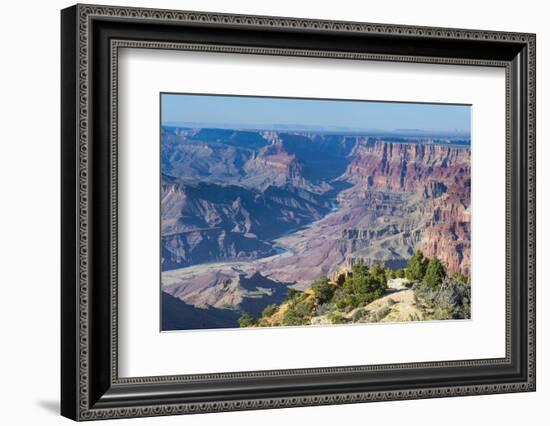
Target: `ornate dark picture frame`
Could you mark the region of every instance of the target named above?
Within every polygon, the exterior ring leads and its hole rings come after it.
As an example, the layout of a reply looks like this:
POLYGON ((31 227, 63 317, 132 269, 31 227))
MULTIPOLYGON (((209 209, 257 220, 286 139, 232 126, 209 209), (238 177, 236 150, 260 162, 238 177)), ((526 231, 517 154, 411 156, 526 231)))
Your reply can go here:
POLYGON ((61 148, 62 170, 62 267, 61 300, 62 339, 61 414, 75 420, 85 420, 377 401, 528 391, 535 391, 535 35, 530 34, 297 19, 83 5, 76 5, 61 11, 62 89, 61 148), (351 59, 503 67, 506 71, 507 148, 506 181, 506 354, 505 358, 422 363, 376 365, 177 376, 119 378, 117 352, 117 52, 120 47, 191 50, 351 59))

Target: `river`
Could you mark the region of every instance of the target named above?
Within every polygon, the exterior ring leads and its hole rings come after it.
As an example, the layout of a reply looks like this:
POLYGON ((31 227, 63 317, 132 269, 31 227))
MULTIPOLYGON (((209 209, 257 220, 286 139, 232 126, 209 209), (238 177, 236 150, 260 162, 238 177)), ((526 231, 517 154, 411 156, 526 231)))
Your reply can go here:
POLYGON ((163 286, 169 286, 200 275, 210 272, 214 272, 222 270, 233 270, 248 274, 260 269, 262 265, 268 264, 297 254, 293 246, 285 243, 290 237, 304 232, 337 213, 340 208, 339 202, 335 199, 331 204, 331 208, 327 214, 321 218, 304 226, 292 229, 279 236, 270 242, 276 253, 272 255, 256 259, 227 261, 204 263, 162 272, 162 282, 163 286))

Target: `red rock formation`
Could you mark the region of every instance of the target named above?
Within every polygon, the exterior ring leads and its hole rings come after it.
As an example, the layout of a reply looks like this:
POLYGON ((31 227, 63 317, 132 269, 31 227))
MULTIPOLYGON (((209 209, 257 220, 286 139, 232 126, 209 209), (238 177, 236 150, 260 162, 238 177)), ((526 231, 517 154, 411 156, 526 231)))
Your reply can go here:
POLYGON ((370 188, 389 191, 415 191, 424 190, 425 186, 434 182, 440 182, 452 184, 457 176, 465 174, 469 175, 469 169, 470 153, 468 149, 426 144, 411 144, 376 141, 369 139, 366 143, 358 145, 352 154, 356 156, 346 171, 346 177, 355 182, 363 182, 370 188))
POLYGON ((427 228, 423 237, 420 248, 426 256, 431 257, 436 256, 446 265, 448 274, 452 274, 456 272, 461 272, 467 276, 470 271, 470 224, 465 222, 454 222, 449 224, 440 224, 427 228))
POLYGON ((291 184, 297 187, 305 187, 309 186, 303 176, 303 169, 302 165, 295 156, 284 150, 282 143, 277 133, 266 132, 263 137, 272 143, 260 149, 255 156, 244 165, 244 169, 249 176, 254 176, 255 181, 258 186, 264 188, 270 185, 283 186, 286 184, 291 184))
POLYGON ((459 271, 468 275, 470 268, 470 150, 466 148, 425 144, 409 144, 378 141, 371 139, 357 146, 354 153, 356 157, 346 171, 346 176, 349 180, 373 190, 393 192, 413 192, 422 196, 427 201, 418 207, 418 211, 425 220, 425 228, 419 247, 428 257, 437 256, 446 264, 449 274, 459 271))

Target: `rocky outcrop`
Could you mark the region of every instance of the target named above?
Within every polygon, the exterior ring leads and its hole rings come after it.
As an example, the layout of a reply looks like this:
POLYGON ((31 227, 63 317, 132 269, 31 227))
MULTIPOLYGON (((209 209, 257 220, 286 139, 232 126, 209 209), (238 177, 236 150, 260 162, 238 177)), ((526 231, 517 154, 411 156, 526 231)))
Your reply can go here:
MULTIPOLYGON (((469 148, 422 144, 409 144, 385 142, 369 139, 355 148, 354 157, 345 174, 346 178, 369 190, 397 193, 401 192, 421 195, 423 199, 409 215, 417 217, 417 231, 421 230, 421 237, 416 243, 416 247, 422 249, 426 255, 439 257, 446 265, 450 273, 459 272, 469 274, 470 254, 470 152, 469 148)), ((370 256, 353 256, 347 261, 368 260, 370 256)), ((378 239, 372 237, 367 240, 372 243, 378 239)), ((378 202, 378 207, 386 204, 378 202)), ((368 232, 373 236, 371 228, 368 232)), ((390 216, 395 212, 388 212, 390 216)))
POLYGON ((244 164, 243 168, 247 177, 243 182, 251 184, 258 188, 266 188, 270 186, 283 186, 290 185, 294 187, 307 188, 311 189, 311 185, 307 182, 303 175, 303 165, 296 156, 291 154, 283 148, 282 142, 279 136, 276 132, 266 132, 263 137, 270 142, 270 145, 263 147, 244 164))
POLYGON ((471 235, 469 222, 454 222, 435 225, 427 228, 424 233, 420 246, 420 248, 425 255, 429 257, 437 256, 445 265, 449 274, 460 272, 469 277, 470 271, 470 239, 471 235))
POLYGON ((383 191, 432 192, 435 188, 438 193, 444 192, 446 182, 452 182, 456 176, 469 172, 470 150, 462 147, 455 147, 417 143, 395 143, 378 140, 371 138, 356 146, 352 154, 354 158, 344 174, 345 178, 356 183, 363 183, 364 187, 383 191), (433 186, 433 182, 439 182, 439 186, 433 186))

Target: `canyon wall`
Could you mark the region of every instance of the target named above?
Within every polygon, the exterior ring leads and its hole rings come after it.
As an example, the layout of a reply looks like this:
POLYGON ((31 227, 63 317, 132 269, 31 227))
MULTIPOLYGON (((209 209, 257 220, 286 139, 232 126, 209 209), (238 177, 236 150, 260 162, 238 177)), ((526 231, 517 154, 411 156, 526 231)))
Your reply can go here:
MULTIPOLYGON (((354 157, 344 175, 346 179, 364 190, 372 191, 413 194, 423 199, 410 213, 411 217, 418 216, 418 226, 423 230, 418 246, 428 257, 437 256, 444 262, 450 273, 459 272, 469 274, 471 229, 470 220, 470 191, 471 187, 470 172, 470 149, 462 147, 425 144, 407 144, 368 140, 356 147, 353 153, 354 157)), ((364 230, 347 230, 364 235, 373 232, 365 228, 364 230)), ((378 208, 392 208, 382 201, 378 201, 378 208)), ((391 210, 385 214, 391 215, 396 213, 391 210)))

